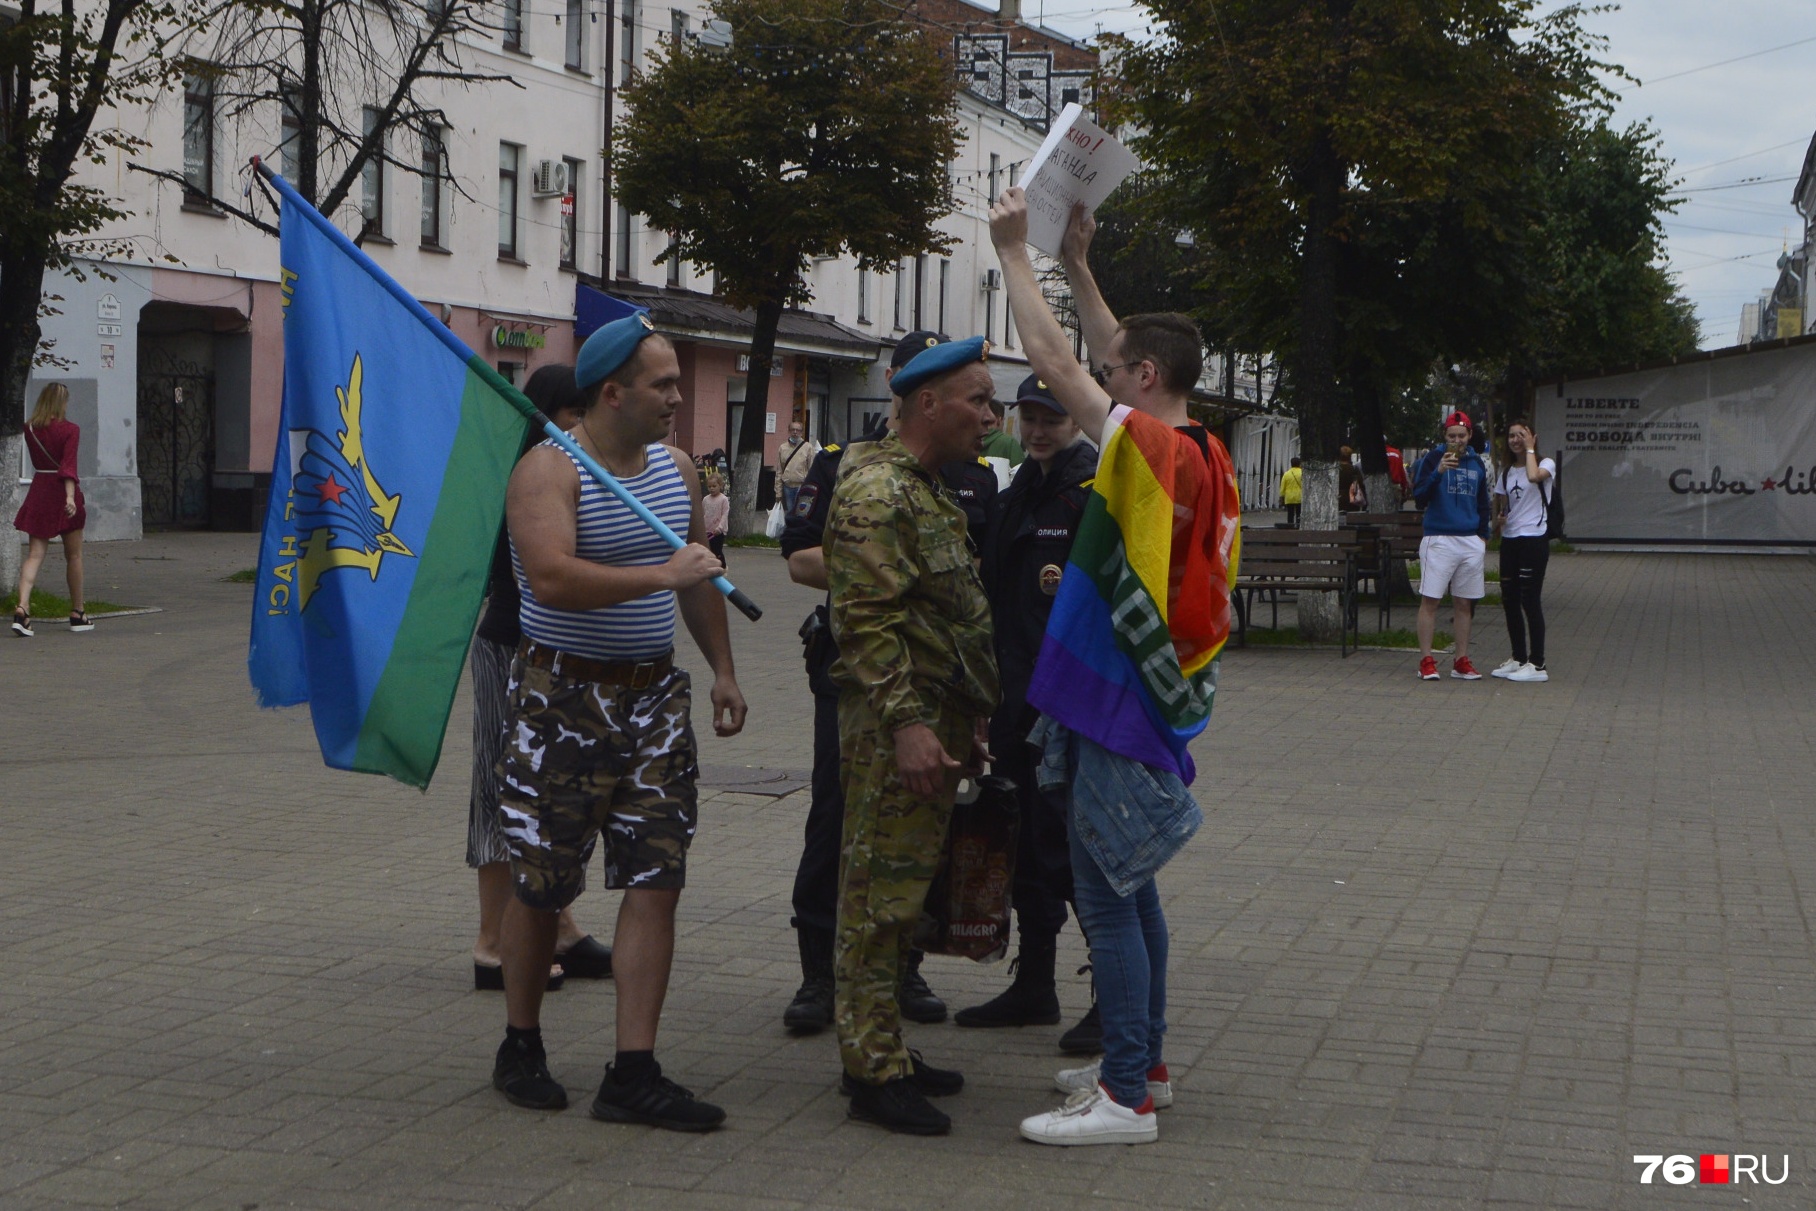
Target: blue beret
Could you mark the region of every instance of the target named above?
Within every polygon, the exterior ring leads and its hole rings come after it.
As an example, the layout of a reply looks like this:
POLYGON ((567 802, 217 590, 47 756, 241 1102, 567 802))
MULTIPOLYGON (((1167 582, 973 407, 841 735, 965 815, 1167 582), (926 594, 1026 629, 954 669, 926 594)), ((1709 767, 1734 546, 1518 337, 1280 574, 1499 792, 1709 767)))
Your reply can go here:
POLYGON ((982 336, 964 340, 937 344, 917 354, 896 373, 892 381, 893 394, 905 399, 912 392, 934 379, 968 364, 985 362, 989 344, 982 336))
POLYGON ((1065 411, 1063 406, 1052 393, 1045 382, 1036 374, 1030 374, 1019 386, 1016 399, 1016 404, 1029 403, 1037 403, 1063 415, 1065 411))
POLYGON ((583 390, 607 378, 621 368, 634 354, 641 341, 655 332, 653 325, 642 311, 636 314, 613 321, 601 327, 585 340, 576 361, 575 378, 578 387, 583 390))

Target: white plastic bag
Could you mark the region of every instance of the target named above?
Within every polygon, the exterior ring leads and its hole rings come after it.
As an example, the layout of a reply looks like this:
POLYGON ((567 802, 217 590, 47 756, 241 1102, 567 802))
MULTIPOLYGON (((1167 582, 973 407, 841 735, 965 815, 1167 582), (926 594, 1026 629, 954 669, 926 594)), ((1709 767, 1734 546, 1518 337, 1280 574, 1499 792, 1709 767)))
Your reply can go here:
POLYGON ((784 506, 778 501, 768 513, 765 528, 765 533, 768 538, 779 539, 783 534, 786 523, 784 506))

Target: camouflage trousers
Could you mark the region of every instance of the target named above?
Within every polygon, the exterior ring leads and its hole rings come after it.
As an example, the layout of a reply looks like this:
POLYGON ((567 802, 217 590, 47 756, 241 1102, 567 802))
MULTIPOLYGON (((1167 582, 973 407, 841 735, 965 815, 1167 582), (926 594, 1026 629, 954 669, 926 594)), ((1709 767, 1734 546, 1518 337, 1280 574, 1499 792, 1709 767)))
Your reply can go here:
POLYGON ((678 667, 646 687, 584 681, 529 664, 520 652, 512 664, 508 689, 508 731, 497 766, 500 821, 510 851, 514 893, 528 907, 551 912, 571 904, 583 886, 584 872, 599 838, 604 837, 606 888, 680 889, 685 884, 686 858, 697 824, 697 750, 690 721, 691 681, 678 667))
MULTIPOLYGON (((835 1021, 844 1069, 856 1079, 875 1084, 910 1073, 912 1065, 903 1039, 896 995, 898 980, 931 883, 940 862, 952 814, 955 783, 938 799, 913 795, 903 786, 895 767, 893 737, 886 734, 860 691, 847 689, 840 695, 839 718, 845 808, 835 956, 835 1021)), ((957 712, 944 712, 932 728, 948 753, 961 760, 970 750, 973 720, 957 712)))

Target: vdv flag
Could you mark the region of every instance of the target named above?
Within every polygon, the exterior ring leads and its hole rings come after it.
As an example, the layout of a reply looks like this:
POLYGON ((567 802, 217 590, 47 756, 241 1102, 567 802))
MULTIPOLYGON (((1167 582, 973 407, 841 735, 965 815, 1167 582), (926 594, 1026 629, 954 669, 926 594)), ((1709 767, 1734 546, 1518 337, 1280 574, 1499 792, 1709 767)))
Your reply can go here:
POLYGON ((502 518, 506 485, 522 443, 529 404, 281 178, 269 177, 281 195, 281 265, 285 347, 283 403, 254 598, 248 666, 261 706, 309 705, 324 760, 330 767, 382 774, 425 788, 436 766, 502 518))

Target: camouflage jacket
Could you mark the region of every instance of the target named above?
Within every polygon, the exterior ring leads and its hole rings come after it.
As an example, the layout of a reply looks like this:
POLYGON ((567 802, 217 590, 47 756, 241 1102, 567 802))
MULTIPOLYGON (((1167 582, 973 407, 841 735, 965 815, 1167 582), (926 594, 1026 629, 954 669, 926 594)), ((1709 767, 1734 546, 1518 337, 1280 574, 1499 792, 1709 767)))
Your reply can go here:
POLYGON ((833 495, 822 540, 830 591, 832 631, 841 655, 832 675, 839 684, 862 689, 887 733, 915 723, 933 723, 942 705, 974 717, 990 714, 1000 695, 988 603, 965 541, 965 515, 894 435, 850 449, 833 495))

